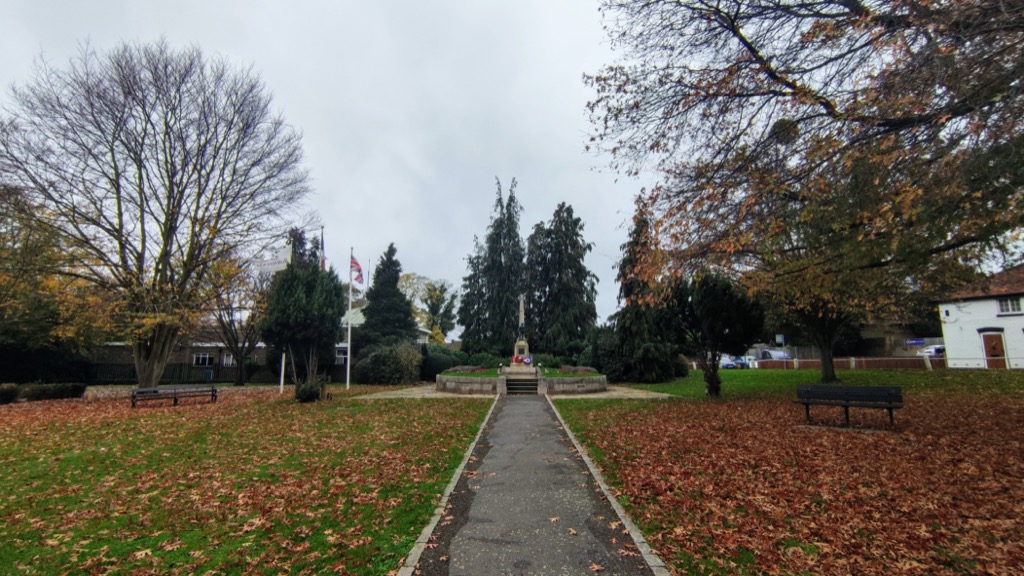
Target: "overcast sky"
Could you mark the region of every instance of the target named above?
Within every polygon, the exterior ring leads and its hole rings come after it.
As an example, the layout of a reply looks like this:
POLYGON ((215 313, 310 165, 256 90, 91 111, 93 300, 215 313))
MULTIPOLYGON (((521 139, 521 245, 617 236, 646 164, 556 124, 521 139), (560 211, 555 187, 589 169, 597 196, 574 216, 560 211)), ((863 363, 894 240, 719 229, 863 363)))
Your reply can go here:
POLYGON ((0 0, 0 79, 3 103, 10 101, 10 86, 26 84, 36 58, 63 67, 86 40, 102 52, 123 41, 147 43, 164 37, 172 46, 198 45, 208 56, 219 55, 240 66, 252 66, 262 77, 287 121, 300 131, 314 190, 308 205, 324 220, 327 258, 345 279, 349 246, 365 269, 373 269, 389 242, 395 243, 403 269, 460 286, 474 235, 483 236, 493 208, 496 175, 506 189, 514 176, 519 182, 517 193, 524 210, 520 230, 524 240, 536 222, 549 220, 558 202, 568 202, 585 223, 584 237, 596 246, 586 262, 599 279, 598 316, 602 321, 616 309, 615 263, 631 216, 633 195, 650 183, 618 176, 607 169, 607 158, 583 151, 590 130, 584 105, 593 96, 581 78, 613 61, 596 0, 280 0, 96 0, 0 0))

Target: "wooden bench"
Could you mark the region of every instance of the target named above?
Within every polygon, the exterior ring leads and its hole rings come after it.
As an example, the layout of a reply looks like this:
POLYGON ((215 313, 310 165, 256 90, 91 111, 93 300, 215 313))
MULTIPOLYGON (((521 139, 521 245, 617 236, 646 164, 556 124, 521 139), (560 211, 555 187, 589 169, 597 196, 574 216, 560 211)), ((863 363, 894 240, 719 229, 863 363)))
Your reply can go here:
POLYGON ((142 401, 164 399, 170 398, 173 399, 173 405, 177 406, 179 398, 210 396, 212 402, 216 402, 217 396, 217 390, 214 385, 206 384, 198 385, 185 385, 139 388, 132 390, 131 401, 131 406, 135 407, 137 403, 142 401))
POLYGON ((844 410, 846 426, 849 426, 849 407, 887 409, 891 425, 894 424, 893 409, 903 408, 903 401, 902 388, 897 386, 854 386, 832 385, 798 385, 796 402, 805 405, 807 421, 811 422, 810 405, 841 406, 844 410))

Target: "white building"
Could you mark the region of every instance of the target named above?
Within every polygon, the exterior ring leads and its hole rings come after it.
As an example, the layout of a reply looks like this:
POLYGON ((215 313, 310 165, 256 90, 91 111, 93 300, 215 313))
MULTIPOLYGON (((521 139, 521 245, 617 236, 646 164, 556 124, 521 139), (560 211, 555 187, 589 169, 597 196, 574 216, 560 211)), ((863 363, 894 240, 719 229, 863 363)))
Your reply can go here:
POLYGON ((1024 266, 1019 266, 996 274, 953 295, 939 306, 948 367, 953 368, 1024 369, 1024 309, 1021 304, 1024 293, 1024 266))

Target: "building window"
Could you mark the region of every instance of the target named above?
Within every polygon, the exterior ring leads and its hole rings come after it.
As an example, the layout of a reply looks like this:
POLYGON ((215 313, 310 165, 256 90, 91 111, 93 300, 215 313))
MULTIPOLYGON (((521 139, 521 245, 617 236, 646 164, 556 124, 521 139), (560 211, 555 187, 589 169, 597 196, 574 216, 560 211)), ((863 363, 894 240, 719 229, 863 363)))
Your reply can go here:
POLYGON ((345 364, 347 357, 347 348, 343 348, 339 347, 340 348, 336 348, 336 355, 335 364, 345 364))
POLYGON ((1022 310, 1019 296, 1016 298, 1002 298, 998 300, 999 312, 1001 314, 1020 313, 1022 310))
POLYGON ((233 354, 229 353, 225 353, 223 357, 223 367, 232 367, 237 366, 234 359, 233 354))
POLYGON ((214 366, 214 359, 211 353, 196 353, 194 355, 194 359, 193 366, 214 366))

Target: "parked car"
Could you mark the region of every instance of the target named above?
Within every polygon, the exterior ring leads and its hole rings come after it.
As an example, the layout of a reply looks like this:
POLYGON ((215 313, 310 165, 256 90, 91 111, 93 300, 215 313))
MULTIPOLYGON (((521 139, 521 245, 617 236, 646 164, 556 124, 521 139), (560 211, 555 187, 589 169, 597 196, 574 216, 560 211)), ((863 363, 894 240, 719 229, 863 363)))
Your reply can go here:
POLYGON ((738 367, 733 357, 725 354, 723 354, 720 359, 719 364, 719 369, 734 369, 738 367))
POLYGON ((760 352, 760 359, 765 360, 786 360, 791 359, 789 352, 783 349, 773 348, 763 348, 760 352))
POLYGON ((933 358, 939 358, 944 357, 945 353, 945 345, 929 345, 916 352, 916 355, 922 357, 927 356, 933 358))

